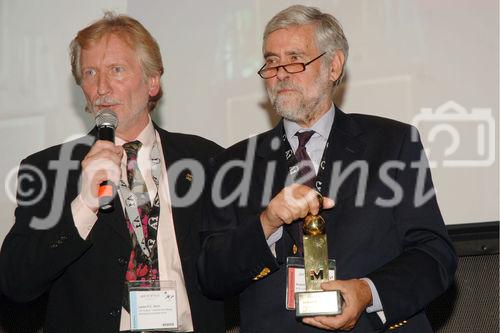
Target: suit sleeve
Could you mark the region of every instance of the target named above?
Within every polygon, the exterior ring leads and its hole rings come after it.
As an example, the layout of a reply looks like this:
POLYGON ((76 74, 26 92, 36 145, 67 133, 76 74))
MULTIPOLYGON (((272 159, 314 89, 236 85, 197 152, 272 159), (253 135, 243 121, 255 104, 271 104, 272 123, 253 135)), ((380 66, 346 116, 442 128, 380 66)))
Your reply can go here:
MULTIPOLYGON (((407 132, 402 145, 399 160, 404 162, 405 168, 397 174, 396 180, 403 189, 403 197, 401 201, 393 210, 394 218, 402 250, 400 255, 367 276, 372 280, 377 289, 381 300, 388 325, 408 318, 422 310, 435 298, 445 291, 452 283, 457 263, 457 258, 452 244, 447 233, 437 202, 426 157, 416 129, 411 127, 407 132)), ((369 314, 373 322, 381 322, 375 314, 369 314)))
MULTIPOLYGON (((238 207, 238 200, 228 205, 219 205, 212 194, 212 190, 218 188, 213 186, 214 173, 215 167, 209 173, 210 184, 207 188, 204 202, 203 225, 201 235, 203 245, 201 254, 198 261, 198 272, 201 288, 204 294, 212 298, 223 298, 236 295, 260 278, 277 270, 279 266, 268 245, 260 221, 260 212, 247 207, 238 207)), ((237 186, 227 186, 237 184, 233 181, 222 183, 222 193, 224 197, 232 193, 237 186)))
POLYGON ((68 266, 86 251, 92 245, 80 237, 74 224, 71 212, 70 204, 74 197, 70 198, 67 192, 76 192, 76 184, 68 182, 68 178, 56 182, 58 170, 49 170, 45 162, 41 162, 34 158, 29 158, 21 163, 18 179, 17 206, 15 213, 15 223, 3 242, 0 254, 0 292, 17 302, 25 302, 35 299, 49 289, 52 282, 60 276, 68 266))

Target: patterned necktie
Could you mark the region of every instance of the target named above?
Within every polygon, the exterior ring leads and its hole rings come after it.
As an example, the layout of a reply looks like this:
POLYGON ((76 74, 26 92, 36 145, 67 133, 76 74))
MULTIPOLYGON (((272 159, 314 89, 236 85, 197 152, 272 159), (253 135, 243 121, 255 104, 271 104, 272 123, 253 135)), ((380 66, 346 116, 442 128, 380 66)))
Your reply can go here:
MULTIPOLYGON (((298 138, 299 144, 295 154, 299 167, 297 177, 301 178, 307 175, 310 176, 304 181, 301 183, 314 189, 314 184, 316 176, 312 162, 306 150, 306 145, 311 138, 315 132, 311 130, 310 131, 298 132, 295 134, 298 138)), ((302 242, 303 236, 303 221, 301 218, 297 224, 296 222, 296 228, 298 228, 298 255, 303 257, 303 246, 302 242)))
POLYGON ((123 147, 127 154, 127 177, 130 190, 136 195, 138 207, 142 207, 150 204, 149 196, 145 182, 142 176, 138 167, 137 158, 138 151, 142 147, 142 143, 139 141, 124 143, 123 147))
MULTIPOLYGON (((127 155, 127 178, 131 192, 135 195, 137 203, 137 207, 142 224, 142 228, 144 239, 146 244, 150 244, 151 241, 156 242, 157 233, 159 212, 158 195, 155 199, 155 204, 152 206, 146 185, 137 164, 137 154, 143 143, 138 141, 134 141, 122 145, 127 155)), ((144 254, 139 243, 132 224, 126 215, 127 225, 132 241, 132 248, 125 281, 158 280, 158 261, 156 244, 154 246, 149 257, 144 254)), ((124 307, 129 311, 128 296, 128 291, 126 287, 123 302, 124 307)))
POLYGON ((306 145, 311 138, 315 132, 311 130, 311 131, 298 132, 295 134, 298 138, 299 144, 297 149, 295 153, 296 158, 299 163, 298 177, 302 177, 306 175, 310 175, 306 180, 301 183, 308 186, 314 189, 315 174, 314 167, 312 162, 306 150, 306 145))

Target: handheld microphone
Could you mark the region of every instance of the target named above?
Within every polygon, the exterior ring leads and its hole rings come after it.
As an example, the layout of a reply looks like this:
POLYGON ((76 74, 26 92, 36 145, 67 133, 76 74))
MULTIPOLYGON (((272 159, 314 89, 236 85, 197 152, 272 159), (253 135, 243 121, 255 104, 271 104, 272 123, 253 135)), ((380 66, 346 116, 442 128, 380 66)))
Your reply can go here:
MULTIPOLYGON (((97 139, 109 141, 115 143, 115 130, 118 124, 118 119, 116 115, 113 111, 108 109, 104 109, 97 114, 95 118, 96 123, 97 127, 97 139)), ((98 192, 99 206, 100 210, 106 212, 114 210, 114 198, 116 195, 116 185, 112 181, 106 180, 100 184, 98 192)))

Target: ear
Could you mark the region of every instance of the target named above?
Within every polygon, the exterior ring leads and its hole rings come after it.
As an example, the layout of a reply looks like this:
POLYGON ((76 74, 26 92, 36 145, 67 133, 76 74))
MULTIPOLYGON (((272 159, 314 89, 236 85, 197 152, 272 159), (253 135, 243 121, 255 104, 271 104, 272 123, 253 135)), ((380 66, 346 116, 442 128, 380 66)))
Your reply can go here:
POLYGON ((343 52, 339 50, 336 50, 334 54, 331 61, 330 72, 330 79, 334 82, 338 80, 338 79, 341 75, 345 59, 343 52))
POLYGON ((153 97, 157 95, 160 89, 160 81, 161 79, 159 74, 157 73, 148 78, 149 96, 153 97))

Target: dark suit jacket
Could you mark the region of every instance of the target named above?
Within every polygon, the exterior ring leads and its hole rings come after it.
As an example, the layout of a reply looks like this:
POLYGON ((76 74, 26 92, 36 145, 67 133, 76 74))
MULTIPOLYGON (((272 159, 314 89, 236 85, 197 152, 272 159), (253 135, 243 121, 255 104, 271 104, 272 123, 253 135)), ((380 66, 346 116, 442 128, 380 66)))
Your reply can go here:
MULTIPOLYGON (((327 225, 329 257, 337 260, 337 279, 370 278, 378 290, 387 320, 384 326, 376 313, 362 314, 353 332, 378 332, 401 322, 401 327, 395 331, 420 333, 432 331, 423 310, 428 303, 448 288, 452 280, 456 266, 456 256, 443 222, 435 196, 419 206, 413 202, 418 177, 422 177, 425 193, 433 187, 429 172, 420 175, 411 163, 420 160, 422 147, 419 139, 411 140, 412 127, 395 121, 367 115, 345 114, 337 109, 331 134, 329 147, 331 159, 327 161, 325 171, 332 184, 322 184, 321 192, 335 199, 335 207, 322 213, 327 225), (359 182, 364 183, 359 168, 342 181, 334 176, 336 170, 346 171, 349 165, 366 165, 366 191, 357 192, 359 182), (399 185, 404 195, 398 204, 385 208, 377 204, 377 198, 390 199, 394 197, 395 184, 399 185), (380 167, 387 161, 396 161, 397 167, 390 168, 388 172, 393 182, 383 181, 379 174, 380 167), (364 203, 356 205, 357 194, 364 194, 364 203)), ((277 258, 272 255, 261 228, 259 216, 267 204, 285 185, 287 170, 282 142, 282 122, 277 127, 252 139, 236 144, 217 157, 213 167, 213 173, 230 160, 244 161, 245 167, 233 167, 227 173, 221 183, 222 199, 240 189, 239 182, 250 179, 247 203, 239 197, 225 208, 217 208, 212 200, 207 201, 203 234, 205 240, 198 264, 198 271, 203 292, 212 297, 222 298, 239 294, 242 332, 317 332, 321 330, 304 325, 295 319, 295 312, 285 310, 285 262, 287 256, 292 256, 292 246, 297 242, 296 225, 286 226, 282 238, 276 244, 277 258), (266 171, 274 165, 276 169, 274 176, 266 171), (266 179, 271 180, 272 186, 265 187, 266 179)), ((427 164, 423 156, 424 170, 427 164)))
MULTIPOLYGON (((45 332, 118 332, 125 274, 131 249, 131 243, 119 197, 115 197, 115 210, 110 213, 98 213, 98 219, 86 241, 81 238, 75 227, 70 208, 70 204, 77 195, 81 169, 80 164, 95 140, 95 129, 88 136, 66 144, 49 148, 33 155, 23 161, 20 168, 19 183, 20 192, 35 190, 32 197, 37 195, 44 186, 39 179, 26 177, 33 174, 28 168, 35 167, 45 177, 47 187, 40 200, 32 204, 23 203, 27 198, 18 194, 18 206, 15 213, 16 223, 3 242, 0 258, 0 291, 16 302, 25 302, 35 299, 44 293, 48 294, 45 332), (34 230, 29 226, 33 217, 44 218, 48 216, 53 227, 47 230, 34 230), (57 207, 62 207, 62 214, 50 214, 51 209, 57 212, 57 207), (68 174, 63 173, 63 169, 69 170, 68 174)), ((221 302, 208 300, 198 289, 195 262, 200 249, 199 233, 202 196, 188 207, 172 207, 177 242, 194 325, 196 332, 224 332, 223 306, 221 302)), ((214 143, 196 136, 167 132, 155 126, 160 135, 167 168, 177 161, 188 158, 205 165, 209 157, 222 149, 214 143)), ((168 179, 170 192, 182 197, 190 190, 191 182, 186 175, 192 171, 184 168, 175 180, 170 173, 168 179)), ((193 173, 193 183, 204 176, 193 173)))

